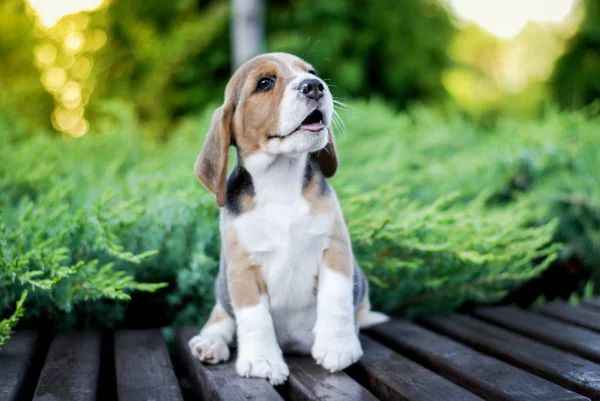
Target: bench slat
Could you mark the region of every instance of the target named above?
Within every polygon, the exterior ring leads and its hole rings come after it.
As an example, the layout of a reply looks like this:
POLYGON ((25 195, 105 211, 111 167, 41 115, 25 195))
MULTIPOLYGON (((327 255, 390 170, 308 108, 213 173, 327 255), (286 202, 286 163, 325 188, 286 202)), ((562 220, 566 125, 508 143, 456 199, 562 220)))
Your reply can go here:
POLYGON ((442 333, 458 340, 478 350, 530 371, 535 374, 557 383, 578 393, 583 394, 594 399, 600 399, 600 365, 594 363, 569 353, 564 352, 528 338, 464 315, 453 314, 444 316, 434 316, 419 319, 419 322, 442 333))
POLYGON ((376 396, 383 400, 430 401, 472 401, 481 400, 481 398, 460 387, 435 373, 427 369, 370 338, 363 335, 361 338, 364 354, 356 367, 352 369, 361 380, 365 380, 370 388, 376 396))
POLYGON ((412 323, 405 321, 390 321, 377 326, 369 331, 373 336, 427 367, 484 398, 497 400, 524 401, 533 400, 546 401, 589 400, 584 397, 501 361, 485 355, 447 338, 424 329, 412 323))
POLYGON ((166 345, 160 330, 154 329, 152 330, 124 330, 116 332, 114 336, 115 368, 118 397, 120 401, 144 401, 148 400, 159 401, 184 401, 169 357, 166 345))
POLYGON ((190 327, 177 330, 177 347, 182 361, 183 361, 190 379, 194 386, 194 392, 205 401, 218 401, 263 400, 267 401, 274 400, 281 401, 281 397, 277 392, 266 380, 242 378, 235 372, 235 354, 229 362, 215 365, 205 365, 191 355, 187 342, 199 332, 199 328, 190 327))
POLYGON ((596 310, 600 310, 600 297, 595 297, 597 298, 592 298, 583 300, 581 305, 584 307, 596 310))
POLYGON ((309 357, 293 357, 287 356, 285 359, 290 369, 289 385, 289 396, 291 400, 296 401, 313 400, 360 401, 377 401, 376 397, 345 373, 339 372, 333 374, 316 364, 313 358, 309 357))
POLYGON ((7 343, 0 349, 0 400, 12 401, 16 401, 21 393, 28 374, 33 361, 36 345, 38 341, 38 333, 31 331, 21 331, 15 333, 7 343))
POLYGON ((586 309, 573 306, 565 302, 552 302, 541 306, 540 311, 541 313, 551 317, 596 331, 600 332, 600 310, 597 311, 593 309, 586 309))
POLYGON ((33 401, 59 400, 64 401, 92 401, 96 399, 100 368, 101 338, 100 334, 96 332, 80 332, 76 333, 66 333, 57 335, 53 340, 43 367, 33 401))
POLYGON ((478 317, 518 332, 535 339, 576 354, 596 362, 600 362, 600 334, 578 327, 513 307, 494 307, 492 308, 483 308, 477 309, 474 313, 478 317))

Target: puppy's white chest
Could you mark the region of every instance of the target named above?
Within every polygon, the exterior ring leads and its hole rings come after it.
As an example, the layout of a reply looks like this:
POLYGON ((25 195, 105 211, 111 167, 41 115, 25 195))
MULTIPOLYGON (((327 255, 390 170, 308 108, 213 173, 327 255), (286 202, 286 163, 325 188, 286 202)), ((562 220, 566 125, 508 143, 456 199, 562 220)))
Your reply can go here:
POLYGON ((309 206, 302 196, 287 203, 273 202, 259 206, 239 217, 234 224, 241 244, 248 253, 251 259, 257 263, 270 265, 274 263, 281 264, 295 264, 303 262, 307 256, 315 255, 322 252, 327 245, 333 222, 333 217, 326 214, 313 215, 309 213, 309 206))
POLYGON ((278 341, 284 351, 308 352, 313 342, 312 330, 316 317, 316 284, 323 251, 327 247, 333 223, 333 216, 325 214, 315 215, 309 213, 309 204, 300 197, 288 203, 271 202, 255 209, 239 217, 235 223, 239 240, 253 261, 260 265, 269 296, 270 308, 278 341))

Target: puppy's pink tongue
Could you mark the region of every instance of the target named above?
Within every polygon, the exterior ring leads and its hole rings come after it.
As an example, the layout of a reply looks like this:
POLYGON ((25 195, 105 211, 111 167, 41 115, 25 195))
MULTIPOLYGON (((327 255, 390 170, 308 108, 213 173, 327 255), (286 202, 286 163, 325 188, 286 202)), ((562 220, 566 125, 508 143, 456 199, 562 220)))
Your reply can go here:
POLYGON ((324 125, 320 122, 315 122, 313 123, 306 123, 301 125, 300 128, 301 130, 305 130, 313 132, 317 132, 323 129, 324 125))

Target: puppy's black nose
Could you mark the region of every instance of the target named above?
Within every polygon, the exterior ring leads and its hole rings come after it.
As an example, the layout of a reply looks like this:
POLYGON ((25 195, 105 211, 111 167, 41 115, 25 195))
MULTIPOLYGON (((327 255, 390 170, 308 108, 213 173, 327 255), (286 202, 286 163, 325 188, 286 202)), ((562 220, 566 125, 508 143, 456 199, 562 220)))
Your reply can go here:
POLYGON ((299 89, 301 93, 310 98, 315 100, 319 100, 323 96, 324 92, 324 86, 322 82, 318 79, 308 79, 301 82, 299 86, 299 89))

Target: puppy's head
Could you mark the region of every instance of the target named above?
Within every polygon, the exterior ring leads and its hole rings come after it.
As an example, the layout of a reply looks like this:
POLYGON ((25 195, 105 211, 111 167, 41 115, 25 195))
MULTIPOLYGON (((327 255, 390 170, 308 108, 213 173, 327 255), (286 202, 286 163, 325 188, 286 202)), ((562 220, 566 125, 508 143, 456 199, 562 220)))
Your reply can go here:
POLYGON ((310 152, 326 177, 333 176, 337 168, 337 159, 333 134, 330 126, 333 112, 333 98, 326 83, 317 76, 312 66, 298 57, 283 53, 272 53, 255 57, 238 68, 226 87, 224 104, 216 110, 202 150, 195 164, 195 173, 207 188, 217 196, 217 203, 221 208, 225 203, 228 147, 234 144, 241 158, 245 159, 259 154, 295 156, 310 152))

